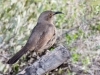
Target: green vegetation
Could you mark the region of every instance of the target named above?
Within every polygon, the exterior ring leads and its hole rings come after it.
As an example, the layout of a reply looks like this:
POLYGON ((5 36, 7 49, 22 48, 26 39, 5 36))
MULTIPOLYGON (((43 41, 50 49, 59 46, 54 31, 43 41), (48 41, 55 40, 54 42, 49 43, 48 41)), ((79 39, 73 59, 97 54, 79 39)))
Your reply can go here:
MULTIPOLYGON (((78 65, 79 63, 83 64, 78 66, 85 67, 84 70, 86 71, 90 69, 88 66, 89 65, 92 67, 91 72, 95 72, 95 70, 92 66, 93 62, 92 60, 94 59, 96 64, 97 60, 97 58, 100 62, 100 58, 99 60, 98 57, 100 57, 100 51, 99 53, 100 47, 100 0, 0 0, 0 73, 5 74, 11 72, 10 69, 14 69, 13 70, 15 73, 21 69, 23 64, 25 64, 24 62, 16 63, 16 65, 12 66, 12 67, 5 64, 4 63, 14 54, 23 47, 27 40, 29 36, 31 31, 36 24, 37 19, 40 13, 46 10, 61 11, 65 14, 63 15, 58 15, 53 19, 55 19, 54 22, 55 26, 59 29, 63 29, 67 30, 77 26, 79 26, 79 27, 71 31, 67 34, 64 35, 66 36, 61 39, 63 40, 65 40, 61 43, 68 47, 72 55, 70 62, 71 64, 75 64, 78 65), (19 65, 20 63, 20 67, 19 65)), ((70 72, 69 68, 68 70, 67 68, 66 71, 61 68, 60 68, 57 75, 60 74, 65 71, 69 75, 73 74, 74 75, 75 75, 74 72, 70 72)), ((53 47, 51 47, 51 50, 55 48, 53 47)), ((55 74, 55 70, 53 73, 55 74)), ((24 59, 23 57, 22 61, 24 59)), ((48 75, 50 73, 46 74, 48 75)), ((97 65, 96 67, 98 67, 97 65)), ((81 73, 80 75, 82 75, 81 73)))

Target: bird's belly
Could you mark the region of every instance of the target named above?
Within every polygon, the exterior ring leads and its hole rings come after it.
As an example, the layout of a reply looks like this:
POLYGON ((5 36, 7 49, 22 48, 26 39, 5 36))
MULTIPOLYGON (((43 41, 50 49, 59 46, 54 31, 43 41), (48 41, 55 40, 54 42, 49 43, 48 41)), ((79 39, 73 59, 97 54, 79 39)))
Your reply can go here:
POLYGON ((52 38, 47 44, 45 47, 45 49, 50 48, 55 42, 57 37, 56 36, 52 37, 52 38))
POLYGON ((45 46, 46 47, 43 47, 38 50, 38 53, 40 53, 44 51, 46 49, 50 48, 55 42, 57 38, 57 37, 56 33, 47 43, 45 46))

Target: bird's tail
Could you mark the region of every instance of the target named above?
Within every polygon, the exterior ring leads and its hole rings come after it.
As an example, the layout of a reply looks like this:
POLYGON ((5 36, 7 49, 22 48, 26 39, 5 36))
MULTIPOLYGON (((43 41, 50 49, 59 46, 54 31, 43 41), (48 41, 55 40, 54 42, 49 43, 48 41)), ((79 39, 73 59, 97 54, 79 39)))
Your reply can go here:
POLYGON ((28 49, 24 47, 25 48, 23 48, 15 54, 12 58, 8 60, 7 64, 15 64, 13 63, 17 62, 18 59, 24 54, 28 51, 28 49))

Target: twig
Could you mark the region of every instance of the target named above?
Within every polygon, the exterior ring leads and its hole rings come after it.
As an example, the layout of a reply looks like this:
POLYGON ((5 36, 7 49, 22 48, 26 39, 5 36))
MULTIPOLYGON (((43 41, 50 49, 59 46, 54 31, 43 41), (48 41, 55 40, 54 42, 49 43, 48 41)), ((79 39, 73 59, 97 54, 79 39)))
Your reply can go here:
POLYGON ((78 28, 79 28, 79 24, 78 26, 72 28, 63 32, 62 34, 58 36, 57 40, 58 40, 63 36, 68 33, 78 28))

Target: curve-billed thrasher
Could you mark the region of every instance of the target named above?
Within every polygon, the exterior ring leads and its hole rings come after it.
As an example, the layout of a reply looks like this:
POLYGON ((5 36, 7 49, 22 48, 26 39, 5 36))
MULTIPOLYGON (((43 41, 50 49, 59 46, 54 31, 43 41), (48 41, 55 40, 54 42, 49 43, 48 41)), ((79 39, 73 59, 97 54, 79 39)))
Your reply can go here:
POLYGON ((32 31, 30 36, 27 42, 23 48, 18 52, 10 59, 9 59, 7 63, 9 64, 13 64, 24 54, 29 50, 33 50, 37 52, 38 53, 40 53, 44 51, 44 49, 46 49, 50 47, 55 43, 57 35, 56 34, 56 29, 53 23, 53 19, 52 19, 55 14, 60 14, 63 12, 57 12, 49 11, 45 11, 41 13, 38 19, 37 24, 32 31))

